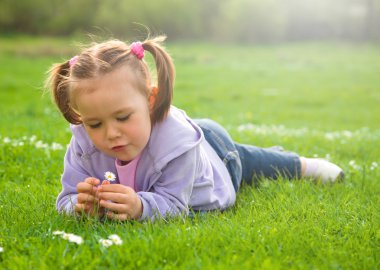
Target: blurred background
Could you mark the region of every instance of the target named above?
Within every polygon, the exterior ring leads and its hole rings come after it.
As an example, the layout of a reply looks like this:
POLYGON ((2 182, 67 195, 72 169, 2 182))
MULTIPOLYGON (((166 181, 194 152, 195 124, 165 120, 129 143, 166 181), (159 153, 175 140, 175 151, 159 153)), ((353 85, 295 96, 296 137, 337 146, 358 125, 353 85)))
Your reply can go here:
MULTIPOLYGON (((51 116, 56 114, 56 122, 59 127, 67 126, 49 99, 49 95, 40 96, 51 64, 66 61, 79 52, 82 44, 114 38, 130 41, 145 39, 148 35, 166 34, 168 38, 166 45, 175 62, 177 76, 174 103, 193 117, 210 117, 220 122, 235 125, 243 123, 268 124, 284 124, 288 127, 311 127, 324 130, 333 130, 337 128, 355 130, 362 127, 378 128, 380 120, 379 105, 380 99, 380 0, 138 0, 0 0, 0 99, 2 103, 0 110, 0 133, 9 136, 20 133, 50 136, 45 130, 51 129, 51 116), (38 127, 33 120, 39 118, 38 127), (42 118, 45 124, 42 129, 42 118)), ((61 128, 54 128, 53 135, 61 128)))
POLYGON ((127 0, 16 0, 0 0, 0 32, 3 36, 18 33, 37 35, 44 35, 63 36, 87 33, 92 33, 122 38, 126 38, 139 36, 146 37, 148 28, 153 34, 166 33, 170 40, 195 40, 225 42, 254 43, 272 43, 311 40, 339 40, 357 42, 380 42, 380 1, 376 0, 222 0, 141 0, 137 1, 127 0))

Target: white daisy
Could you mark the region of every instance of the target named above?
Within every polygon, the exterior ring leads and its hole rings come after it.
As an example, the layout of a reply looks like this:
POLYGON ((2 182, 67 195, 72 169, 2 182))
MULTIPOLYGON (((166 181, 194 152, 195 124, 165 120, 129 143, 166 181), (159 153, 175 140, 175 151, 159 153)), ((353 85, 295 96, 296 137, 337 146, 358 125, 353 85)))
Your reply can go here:
POLYGON ((79 245, 83 243, 83 241, 82 237, 69 233, 63 233, 62 236, 62 238, 69 241, 70 242, 71 242, 75 243, 79 245))
POLYGON ((107 248, 108 247, 112 245, 113 244, 112 240, 106 239, 100 239, 99 242, 100 243, 105 247, 107 248))
POLYGON ((51 234, 56 235, 62 235, 66 232, 62 231, 55 231, 51 234))
POLYGON ((29 140, 30 142, 31 143, 32 143, 38 138, 34 135, 32 136, 31 136, 29 140))
POLYGON ((121 245, 123 242, 119 236, 115 234, 113 234, 108 237, 115 245, 121 245))
POLYGON ((372 171, 378 168, 378 163, 376 162, 372 162, 370 168, 371 172, 372 171))
POLYGON ((105 172, 104 176, 106 180, 111 181, 115 181, 116 179, 116 177, 114 173, 108 171, 106 172, 105 172))
POLYGON ((75 243, 79 245, 83 243, 83 240, 81 236, 73 235, 71 235, 69 239, 69 241, 75 243))
POLYGON ((4 252, 4 248, 2 247, 0 247, 0 253, 4 252))
POLYGON ((63 232, 62 237, 64 240, 69 240, 70 236, 71 235, 73 235, 68 233, 64 233, 63 232))
POLYGON ((51 148, 53 151, 58 150, 63 150, 64 149, 62 145, 58 143, 53 142, 51 145, 51 148))

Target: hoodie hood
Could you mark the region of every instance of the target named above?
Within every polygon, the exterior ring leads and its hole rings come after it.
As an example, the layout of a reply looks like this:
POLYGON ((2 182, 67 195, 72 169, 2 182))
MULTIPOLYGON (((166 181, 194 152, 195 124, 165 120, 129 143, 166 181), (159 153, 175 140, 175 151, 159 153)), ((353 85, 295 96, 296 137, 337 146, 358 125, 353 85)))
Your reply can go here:
POLYGON ((154 153, 154 158, 153 158, 155 170, 160 171, 167 163, 200 144, 203 139, 203 133, 200 127, 195 124, 186 114, 185 112, 173 106, 172 105, 168 115, 163 122, 159 122, 153 127, 150 139, 146 148, 146 152, 154 153))

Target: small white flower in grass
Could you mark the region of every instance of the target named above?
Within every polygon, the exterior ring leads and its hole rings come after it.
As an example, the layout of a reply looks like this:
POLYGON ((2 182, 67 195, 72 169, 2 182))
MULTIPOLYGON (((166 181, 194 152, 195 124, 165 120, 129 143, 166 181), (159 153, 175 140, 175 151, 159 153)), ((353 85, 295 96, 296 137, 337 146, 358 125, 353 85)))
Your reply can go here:
POLYGON ((357 164, 355 160, 351 160, 350 162, 349 160, 349 165, 355 170, 360 170, 360 166, 358 165, 357 164))
POLYGON ((345 130, 342 132, 343 136, 344 136, 348 138, 352 138, 353 137, 353 133, 351 131, 345 130))
POLYGON ((113 243, 113 244, 117 245, 121 245, 123 242, 119 236, 115 234, 113 234, 108 237, 113 243))
POLYGON ((35 142, 37 138, 34 134, 33 136, 31 136, 29 140, 31 144, 32 143, 35 142))
POLYGON ((100 239, 99 242, 100 243, 105 247, 107 248, 113 244, 112 240, 108 239, 100 239))
POLYGON ((331 132, 326 132, 328 133, 324 133, 326 134, 324 135, 327 140, 334 140, 337 136, 337 135, 331 132))
POLYGON ((6 137, 3 139, 4 144, 5 143, 10 143, 11 142, 10 138, 6 137))
POLYGON ((79 236, 73 235, 75 236, 73 236, 68 240, 71 242, 73 242, 79 245, 83 243, 83 238, 79 236))
POLYGON ((68 240, 71 242, 75 243, 79 245, 83 243, 83 240, 81 236, 79 236, 71 234, 68 240))
POLYGON ((370 168, 371 172, 372 171, 378 168, 378 163, 376 162, 372 162, 370 168))
POLYGON ((63 150, 64 149, 62 145, 58 143, 53 142, 51 145, 51 149, 54 151, 59 150, 63 150))
POLYGON ((111 181, 111 182, 116 180, 116 177, 114 173, 108 171, 106 172, 105 172, 104 176, 106 180, 111 181))
POLYGON ((45 143, 44 143, 40 140, 36 142, 35 145, 36 148, 46 148, 49 146, 45 143))
POLYGON ((69 239, 72 234, 68 233, 64 233, 63 232, 62 237, 64 240, 69 240, 69 239))
POLYGON ((83 241, 82 237, 69 233, 64 233, 63 235, 62 233, 62 238, 69 241, 70 242, 71 242, 75 243, 79 245, 83 243, 83 241))
POLYGON ((51 234, 56 235, 62 235, 66 232, 62 231, 55 231, 51 234))
POLYGON ((2 247, 0 247, 0 253, 4 252, 4 248, 2 247))

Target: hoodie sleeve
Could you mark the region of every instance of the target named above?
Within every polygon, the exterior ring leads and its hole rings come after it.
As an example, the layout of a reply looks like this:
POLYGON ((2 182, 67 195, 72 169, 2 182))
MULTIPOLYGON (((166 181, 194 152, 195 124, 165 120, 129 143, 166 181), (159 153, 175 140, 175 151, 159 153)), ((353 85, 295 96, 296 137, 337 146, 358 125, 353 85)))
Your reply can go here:
POLYGON ((162 170, 161 175, 148 192, 138 192, 143 205, 143 212, 140 220, 150 219, 153 220, 158 217, 175 216, 182 214, 188 214, 189 210, 188 206, 191 196, 196 175, 199 158, 199 147, 195 147, 169 162, 162 170))
POLYGON ((89 176, 88 172, 84 168, 80 156, 81 152, 79 153, 77 152, 81 150, 74 137, 72 137, 71 141, 64 158, 64 171, 62 177, 61 176, 62 189, 57 199, 56 203, 56 207, 59 212, 63 212, 69 214, 74 213, 74 208, 77 201, 77 192, 76 187, 78 183, 82 181, 89 176))

